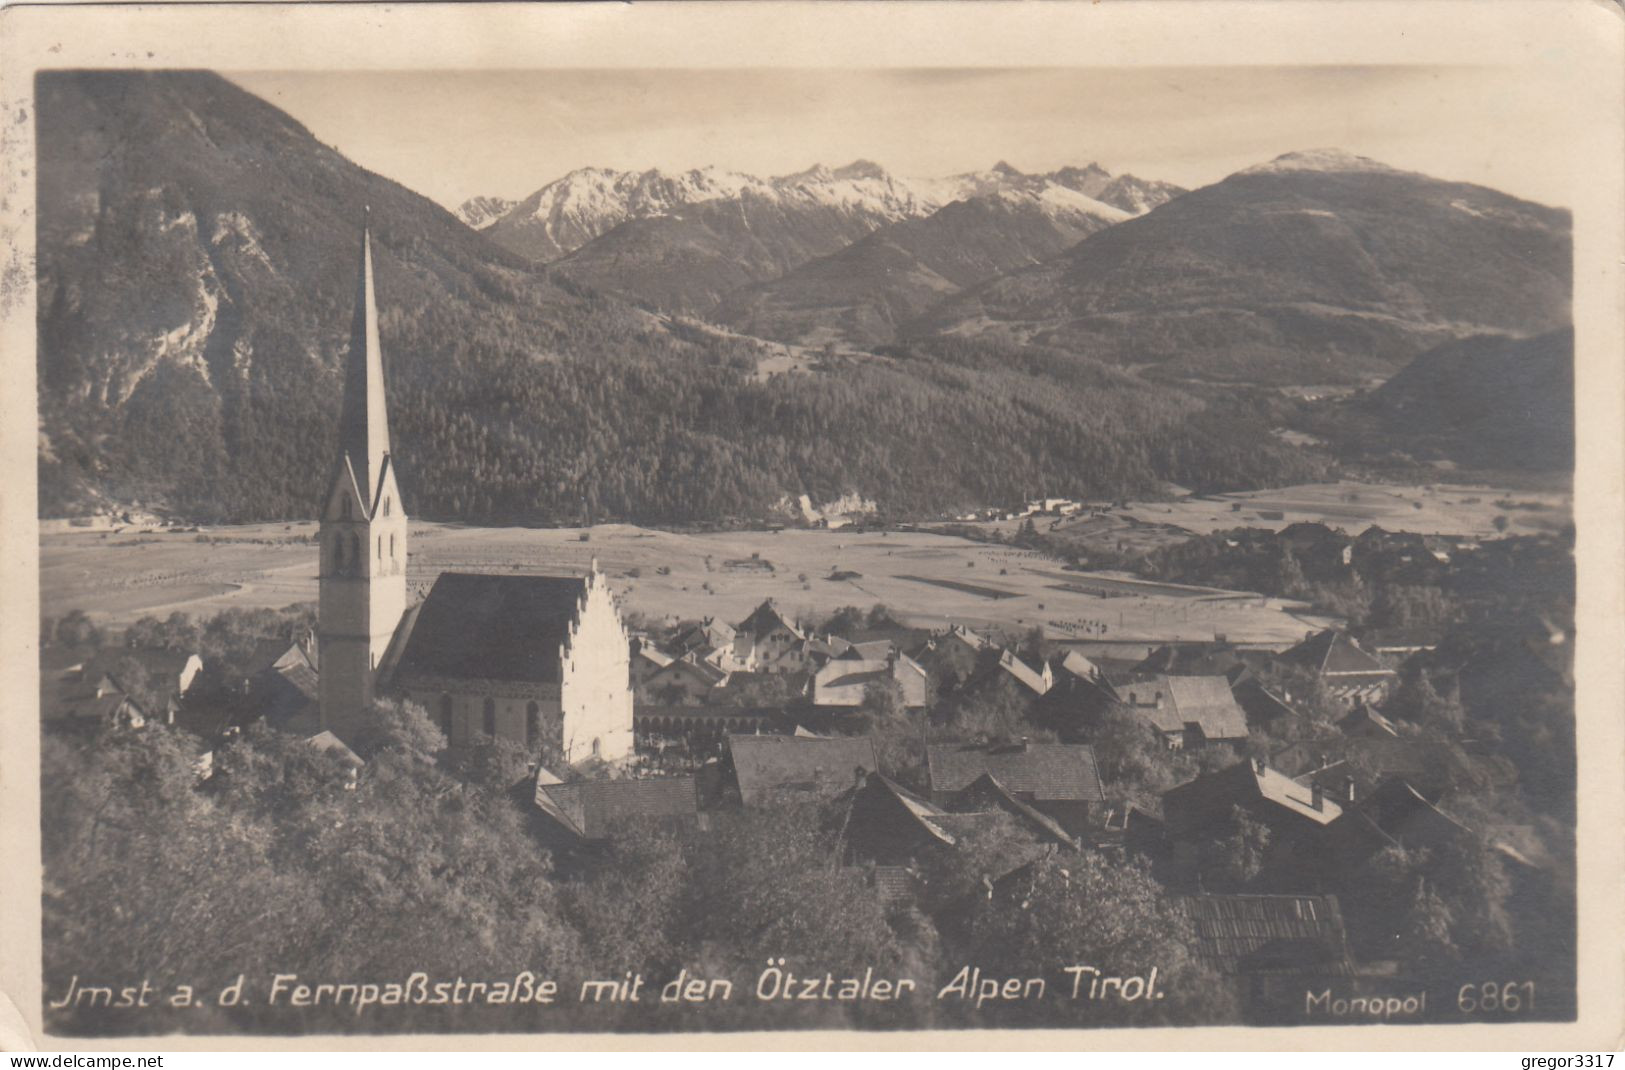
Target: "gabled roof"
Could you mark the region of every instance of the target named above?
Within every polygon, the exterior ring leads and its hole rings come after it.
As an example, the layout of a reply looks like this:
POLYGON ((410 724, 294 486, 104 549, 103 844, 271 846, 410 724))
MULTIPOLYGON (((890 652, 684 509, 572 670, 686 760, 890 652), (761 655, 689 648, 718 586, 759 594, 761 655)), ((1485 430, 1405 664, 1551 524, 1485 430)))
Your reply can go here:
POLYGON ((1438 808, 1419 793, 1413 786, 1401 779, 1394 778, 1384 781, 1369 795, 1358 803, 1356 809, 1391 838, 1403 842, 1409 838, 1435 835, 1442 831, 1465 834, 1470 832, 1467 826, 1438 808))
POLYGON ((991 774, 985 774, 958 794, 954 801, 955 812, 978 812, 995 809, 1010 813, 1032 830, 1068 848, 1077 848, 1077 842, 1055 821, 1016 796, 991 774))
POLYGON ((1130 671, 1139 674, 1228 675, 1242 660, 1233 645, 1216 643, 1174 643, 1157 647, 1130 671))
POLYGON ((602 839, 614 833, 667 820, 692 820, 699 812, 695 777, 667 777, 661 778, 577 781, 570 783, 547 784, 538 779, 535 794, 537 807, 584 839, 602 839))
POLYGON ((1384 735, 1397 737, 1399 733, 1391 721, 1371 707, 1361 704, 1335 723, 1342 732, 1350 734, 1367 728, 1371 728, 1384 735))
POLYGON ((647 677, 646 683, 653 684, 667 674, 681 674, 693 676, 710 686, 717 686, 729 678, 729 673, 713 663, 697 658, 695 651, 690 651, 681 657, 671 660, 647 677))
POLYGON ((864 642, 848 643, 846 648, 837 655, 837 659, 846 660, 884 661, 889 658, 893 652, 893 644, 888 640, 875 640, 864 642))
POLYGON ((1305 666, 1324 677, 1363 676, 1368 675, 1395 676, 1394 672, 1361 647, 1345 633, 1332 629, 1326 629, 1310 637, 1282 654, 1282 658, 1305 666))
POLYGON ((422 605, 400 660, 397 675, 401 680, 417 674, 465 678, 551 683, 560 681, 560 653, 588 589, 588 578, 470 574, 447 572, 439 576, 422 605))
POLYGON ((671 664, 675 660, 672 655, 666 653, 647 641, 642 641, 632 657, 640 658, 658 667, 664 667, 671 664))
POLYGON ((144 718, 145 712, 140 705, 123 692, 115 690, 97 694, 94 690, 73 684, 47 682, 42 688, 41 714, 44 721, 111 721, 126 704, 144 718))
POLYGON ((1327 795, 1320 793, 1317 807, 1315 787, 1297 781, 1259 760, 1246 759, 1222 770, 1201 775, 1164 793, 1164 810, 1171 824, 1192 827, 1228 815, 1230 806, 1261 800, 1270 803, 1284 811, 1322 826, 1328 825, 1341 815, 1342 807, 1327 795))
POLYGON ((1136 679, 1127 680, 1117 686, 1116 691, 1121 700, 1132 712, 1161 733, 1179 733, 1184 731, 1186 722, 1177 709, 1166 676, 1154 675, 1136 679))
POLYGON ((1243 739, 1249 735, 1245 715, 1236 701, 1226 678, 1222 676, 1170 676, 1164 678, 1174 704, 1176 714, 1185 725, 1196 725, 1207 740, 1243 739))
POLYGON ((737 635, 747 635, 753 639, 760 640, 777 628, 782 626, 798 639, 803 637, 799 629, 777 609, 772 599, 767 599, 760 605, 743 621, 737 626, 737 635))
POLYGON ((1286 895, 1194 895, 1173 897, 1171 904, 1193 922, 1197 938, 1194 950, 1198 957, 1225 976, 1291 975, 1346 976, 1353 974, 1341 913, 1335 897, 1286 895))
POLYGON ((1035 694, 1042 696, 1048 691, 1053 681, 1046 665, 1044 670, 1035 670, 1022 659, 1009 650, 1003 650, 1000 657, 999 667, 1035 694))
POLYGON ((1059 661, 1058 668, 1062 671, 1080 679, 1091 680, 1101 677, 1101 669, 1080 652, 1076 650, 1069 650, 1059 661))
POLYGON ((324 730, 306 739, 308 744, 345 762, 353 767, 361 767, 366 764, 358 755, 331 731, 324 730))
POLYGON ((988 773, 1010 792, 1032 796, 1035 801, 1106 801, 1093 751, 1088 745, 1052 743, 1028 743, 1011 745, 932 744, 927 746, 927 760, 931 789, 935 794, 960 792, 988 773))
POLYGON ((879 769, 872 740, 868 736, 819 738, 777 736, 729 735, 728 742, 742 802, 748 806, 762 804, 772 793, 783 791, 835 794, 851 785, 859 768, 872 775, 879 769))
POLYGON ((83 674, 85 680, 90 681, 102 675, 117 676, 116 668, 123 662, 129 660, 140 664, 147 674, 149 685, 155 688, 162 686, 172 690, 177 685, 181 674, 190 660, 199 655, 189 652, 178 652, 163 648, 143 647, 123 647, 104 650, 86 664, 83 674))

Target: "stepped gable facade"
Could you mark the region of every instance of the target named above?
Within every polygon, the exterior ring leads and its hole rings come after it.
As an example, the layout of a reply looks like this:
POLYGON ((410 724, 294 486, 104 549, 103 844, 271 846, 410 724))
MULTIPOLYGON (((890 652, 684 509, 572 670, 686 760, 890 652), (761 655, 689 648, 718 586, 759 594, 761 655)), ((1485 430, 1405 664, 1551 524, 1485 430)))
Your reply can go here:
POLYGON ((594 759, 613 764, 634 753, 629 637, 596 561, 587 576, 490 575, 448 572, 437 577, 422 604, 407 608, 408 525, 392 456, 369 227, 363 229, 356 305, 345 369, 338 449, 321 515, 317 663, 321 728, 348 744, 365 735, 375 698, 394 695, 424 706, 454 746, 500 737, 533 749, 545 747, 568 764, 594 759))

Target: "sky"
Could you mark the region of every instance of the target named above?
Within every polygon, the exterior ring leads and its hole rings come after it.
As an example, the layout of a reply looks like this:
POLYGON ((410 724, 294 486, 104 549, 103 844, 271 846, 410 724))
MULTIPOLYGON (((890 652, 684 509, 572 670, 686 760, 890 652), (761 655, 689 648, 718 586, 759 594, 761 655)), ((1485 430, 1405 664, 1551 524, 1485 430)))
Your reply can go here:
POLYGON ((1550 205, 1572 205, 1574 169, 1565 165, 1579 130, 1563 86, 1535 84, 1505 68, 1461 66, 1347 67, 1262 67, 813 70, 605 70, 349 72, 225 72, 234 82, 282 108, 347 157, 452 208, 476 194, 519 199, 577 167, 680 170, 710 165, 765 176, 869 158, 901 176, 932 177, 991 167, 1000 160, 1029 173, 1098 161, 1106 170, 1197 187, 1292 150, 1335 147, 1436 177, 1475 182, 1550 205))

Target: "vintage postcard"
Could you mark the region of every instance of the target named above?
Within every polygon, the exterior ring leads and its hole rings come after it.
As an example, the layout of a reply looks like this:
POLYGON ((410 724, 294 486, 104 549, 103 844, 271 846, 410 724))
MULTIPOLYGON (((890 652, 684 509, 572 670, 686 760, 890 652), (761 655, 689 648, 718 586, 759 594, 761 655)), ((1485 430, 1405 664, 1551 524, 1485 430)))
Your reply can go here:
POLYGON ((1607 3, 11 6, 3 11, 6 509, 3 992, 14 1047, 194 1047, 587 1043, 949 1046, 1613 1049, 1621 1032, 1622 256, 1622 13, 1607 3))

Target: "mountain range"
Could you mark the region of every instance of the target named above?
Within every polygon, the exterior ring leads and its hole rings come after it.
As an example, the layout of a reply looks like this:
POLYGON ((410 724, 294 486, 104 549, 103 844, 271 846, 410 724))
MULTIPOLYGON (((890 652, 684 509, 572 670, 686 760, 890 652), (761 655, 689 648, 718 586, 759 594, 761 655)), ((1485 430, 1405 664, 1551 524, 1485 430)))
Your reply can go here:
MULTIPOLYGON (((1480 188, 1402 173, 1334 153, 1291 157, 1191 192, 1086 166, 1027 176, 1006 165, 932 182, 898 180, 868 162, 764 180, 710 170, 673 177, 578 172, 546 199, 464 205, 463 218, 341 156, 276 107, 207 72, 54 72, 38 79, 38 343, 41 515, 69 515, 137 502, 209 521, 310 516, 330 465, 360 226, 369 211, 398 464, 413 515, 470 520, 690 522, 768 516, 779 502, 857 494, 895 515, 927 515, 1043 494, 1094 498, 1157 494, 1169 483, 1211 491, 1318 478, 1334 459, 1287 446, 1269 432, 1293 416, 1276 383, 1383 379, 1437 344, 1483 336, 1514 340, 1567 326, 1568 214, 1480 188), (513 246, 527 230, 557 248, 552 261, 513 246)), ((1444 406, 1453 377, 1543 375, 1516 346, 1487 362, 1433 358, 1414 373, 1416 406, 1444 406)), ((1401 439, 1421 421, 1412 415, 1393 424, 1401 439)))
POLYGON ((1096 164, 1029 176, 1002 162, 987 170, 934 179, 898 178, 874 162, 859 160, 834 169, 819 165, 794 174, 765 178, 710 167, 671 174, 657 170, 627 172, 583 167, 549 183, 493 218, 499 200, 483 196, 463 203, 458 214, 504 247, 576 281, 669 312, 709 314, 731 290, 775 279, 818 257, 834 254, 878 229, 904 221, 924 219, 947 206, 972 198, 1015 195, 1067 215, 1090 214, 1115 223, 1184 192, 1177 187, 1128 175, 1114 177, 1096 164))

